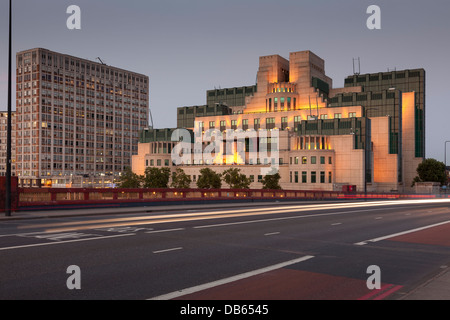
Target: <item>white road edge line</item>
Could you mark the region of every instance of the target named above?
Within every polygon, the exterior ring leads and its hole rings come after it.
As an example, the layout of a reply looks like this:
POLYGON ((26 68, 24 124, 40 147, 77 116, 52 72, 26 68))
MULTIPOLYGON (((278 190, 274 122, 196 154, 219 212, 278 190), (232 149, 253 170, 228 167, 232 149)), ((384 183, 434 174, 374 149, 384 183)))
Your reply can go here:
POLYGON ((281 233, 279 232, 271 232, 273 233, 269 233, 263 234, 266 236, 278 235, 281 233))
POLYGON ((163 253, 174 251, 180 250, 184 249, 181 247, 177 247, 179 248, 164 249, 166 250, 153 251, 154 254, 158 254, 163 253))
POLYGON ((310 259, 314 258, 314 256, 304 256, 304 257, 271 266, 257 270, 252 271, 220 280, 189 288, 188 288, 163 295, 148 299, 146 300, 170 300, 179 297, 197 292, 218 286, 247 278, 261 274, 279 269, 291 265, 306 261, 310 259))
POLYGON ((419 231, 443 225, 450 223, 450 219, 449 221, 446 221, 439 223, 418 228, 405 231, 381 237, 363 241, 362 242, 354 243, 354 245, 365 245, 369 243, 370 242, 377 242, 391 238, 419 231))
POLYGON ((42 243, 36 244, 17 246, 1 248, 0 247, 0 251, 4 251, 16 249, 26 248, 44 246, 53 245, 57 245, 70 243, 86 241, 99 240, 113 238, 136 235, 134 234, 122 234, 120 235, 108 236, 91 238, 85 239, 70 240, 57 242, 42 243))

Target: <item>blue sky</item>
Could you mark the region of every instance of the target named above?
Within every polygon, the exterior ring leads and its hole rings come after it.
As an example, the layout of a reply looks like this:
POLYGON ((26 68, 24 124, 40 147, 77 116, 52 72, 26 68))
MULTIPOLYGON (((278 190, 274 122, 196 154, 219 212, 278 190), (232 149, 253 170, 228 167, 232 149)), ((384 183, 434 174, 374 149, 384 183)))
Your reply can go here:
MULTIPOLYGON (((448 103, 448 85, 450 46, 450 2, 446 0, 417 1, 413 0, 366 1, 362 0, 238 0, 161 0, 155 1, 127 0, 14 0, 14 33, 13 52, 39 47, 92 60, 100 57, 106 64, 145 74, 150 77, 150 101, 155 127, 163 128, 176 126, 176 107, 206 104, 206 91, 215 87, 234 87, 255 84, 259 56, 278 54, 287 58, 290 52, 311 50, 325 60, 327 75, 333 79, 335 87, 342 87, 344 78, 353 73, 352 59, 360 56, 362 73, 419 68, 424 68, 427 73, 427 132, 427 157, 444 161, 444 142, 450 139, 450 131, 447 124, 450 114, 448 103), (381 30, 370 30, 366 27, 367 7, 374 4, 381 8, 381 30), (68 5, 78 5, 81 9, 81 30, 68 30, 66 25, 68 5)), ((0 4, 0 110, 7 110, 8 0, 2 0, 0 4)))

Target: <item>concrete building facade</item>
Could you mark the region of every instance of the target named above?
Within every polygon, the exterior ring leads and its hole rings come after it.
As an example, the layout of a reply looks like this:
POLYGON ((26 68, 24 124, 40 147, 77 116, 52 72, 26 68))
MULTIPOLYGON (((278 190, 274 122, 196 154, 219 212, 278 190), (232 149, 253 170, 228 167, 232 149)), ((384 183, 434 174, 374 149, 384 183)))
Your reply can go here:
MULTIPOLYGON (((200 134, 213 130, 221 131, 223 137, 232 132, 277 132, 276 161, 281 177, 280 185, 283 189, 300 190, 341 190, 345 186, 356 186, 357 191, 398 192, 412 192, 411 184, 418 164, 424 160, 425 134, 425 71, 421 69, 352 76, 345 79, 345 88, 333 88, 333 81, 325 74, 325 61, 310 51, 290 53, 288 60, 278 55, 260 57, 256 86, 214 90, 207 91, 207 105, 201 107, 183 107, 178 110, 178 127, 193 131, 191 150, 204 151, 208 143, 198 141, 200 134), (213 112, 213 104, 220 108, 220 112, 213 112)), ((147 166, 182 168, 193 180, 192 188, 203 167, 209 166, 219 173, 236 166, 253 181, 250 188, 261 189, 262 169, 273 166, 274 159, 269 156, 265 159, 258 154, 255 162, 250 149, 246 147, 245 154, 214 154, 214 162, 194 155, 182 164, 174 165, 172 152, 178 140, 172 141, 167 135, 175 129, 162 129, 167 133, 158 137, 152 129, 141 137, 138 156, 133 157, 133 170, 141 175, 147 166)), ((237 144, 236 137, 227 143, 237 144)))
MULTIPOLYGON (((7 124, 8 116, 8 112, 4 111, 0 111, 0 176, 5 176, 6 174, 7 144, 7 136, 8 122, 7 124)), ((16 175, 15 160, 15 112, 12 112, 12 121, 11 140, 12 146, 11 155, 11 171, 13 176, 16 175)))
POLYGON ((111 186, 125 168, 131 166, 131 157, 138 152, 139 131, 148 126, 149 104, 149 78, 144 75, 95 62, 39 48, 17 52, 16 149, 16 169, 20 185, 34 187, 46 186, 61 187, 86 187, 111 186))

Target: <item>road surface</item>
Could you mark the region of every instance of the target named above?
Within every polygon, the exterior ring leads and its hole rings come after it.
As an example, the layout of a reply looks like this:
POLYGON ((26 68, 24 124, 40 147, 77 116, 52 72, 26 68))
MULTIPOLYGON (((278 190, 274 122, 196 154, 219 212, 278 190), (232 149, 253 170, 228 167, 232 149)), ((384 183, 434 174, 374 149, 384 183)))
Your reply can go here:
POLYGON ((235 301, 300 300, 372 300, 403 299, 413 289, 450 266, 450 201, 399 201, 278 204, 270 203, 263 206, 233 208, 184 210, 165 212, 151 212, 143 207, 141 213, 78 217, 76 216, 28 220, 0 221, 0 300, 46 299, 69 300, 105 299, 110 300, 231 300, 235 301), (78 284, 79 288, 70 288, 70 283, 78 284), (78 272, 67 268, 77 266, 78 272))

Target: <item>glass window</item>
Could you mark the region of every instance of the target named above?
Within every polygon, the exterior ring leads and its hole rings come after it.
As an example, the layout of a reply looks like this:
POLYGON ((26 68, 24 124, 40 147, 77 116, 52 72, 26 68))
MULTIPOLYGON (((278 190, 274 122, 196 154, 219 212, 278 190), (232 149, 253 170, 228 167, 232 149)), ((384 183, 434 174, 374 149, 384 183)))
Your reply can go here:
POLYGON ((303 157, 302 158, 302 164, 307 164, 307 157, 305 156, 303 157))
POLYGON ((260 128, 260 119, 258 118, 259 119, 254 119, 254 128, 255 130, 259 130, 260 128))
POLYGON ((299 179, 298 173, 296 170, 294 173, 295 178, 294 182, 296 183, 300 182, 299 181, 298 177, 299 179))
POLYGON ((244 130, 248 130, 248 119, 244 119, 243 121, 242 119, 242 129, 244 130))
POLYGON ((308 172, 304 171, 302 173, 302 183, 307 183, 307 173, 308 172))
POLYGON ((266 121, 266 129, 269 130, 275 128, 275 118, 267 118, 266 121))
POLYGON ((282 117, 281 120, 281 129, 283 130, 287 128, 288 126, 288 117, 282 117))
POLYGON ((311 159, 311 164, 316 164, 316 156, 312 156, 311 159))
POLYGON ((320 164, 325 164, 325 157, 321 156, 320 159, 320 164))
POLYGON ((325 172, 320 172, 320 183, 325 183, 325 172))
POLYGON ((317 179, 316 175, 316 172, 314 171, 312 172, 311 173, 311 183, 316 183, 316 177, 317 179))

